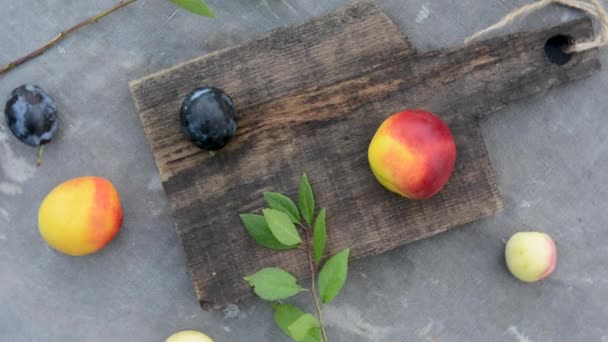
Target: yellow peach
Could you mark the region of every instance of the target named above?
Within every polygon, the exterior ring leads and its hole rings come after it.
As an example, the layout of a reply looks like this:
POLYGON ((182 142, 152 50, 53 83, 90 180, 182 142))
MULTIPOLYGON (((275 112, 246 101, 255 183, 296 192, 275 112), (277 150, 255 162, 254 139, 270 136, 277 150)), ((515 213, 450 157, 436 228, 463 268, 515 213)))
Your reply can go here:
POLYGON ((214 342, 211 338, 204 334, 200 332, 192 330, 185 330, 187 331, 182 331, 174 334, 167 338, 165 342, 214 342))
POLYGON ((81 177, 64 182, 53 189, 45 198, 41 204, 39 210, 38 222, 40 234, 50 246, 63 253, 75 256, 87 255, 98 251, 108 244, 115 236, 119 230, 122 223, 123 213, 118 193, 110 181, 100 177, 81 177))

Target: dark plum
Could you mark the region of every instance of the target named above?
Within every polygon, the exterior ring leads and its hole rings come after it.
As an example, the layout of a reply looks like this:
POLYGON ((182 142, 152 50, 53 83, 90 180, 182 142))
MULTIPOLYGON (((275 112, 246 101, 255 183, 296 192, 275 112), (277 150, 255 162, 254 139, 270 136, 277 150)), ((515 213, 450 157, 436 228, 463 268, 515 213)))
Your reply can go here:
POLYGON ((180 112, 180 121, 181 127, 185 135, 199 148, 211 151, 215 151, 224 147, 236 133, 238 117, 233 100, 221 89, 210 87, 200 87, 188 94, 182 105, 180 112))
POLYGON ((22 85, 12 91, 10 97, 5 106, 5 119, 11 131, 19 140, 28 145, 36 147, 49 143, 57 130, 59 121, 53 98, 46 93, 42 88, 34 85, 22 85))

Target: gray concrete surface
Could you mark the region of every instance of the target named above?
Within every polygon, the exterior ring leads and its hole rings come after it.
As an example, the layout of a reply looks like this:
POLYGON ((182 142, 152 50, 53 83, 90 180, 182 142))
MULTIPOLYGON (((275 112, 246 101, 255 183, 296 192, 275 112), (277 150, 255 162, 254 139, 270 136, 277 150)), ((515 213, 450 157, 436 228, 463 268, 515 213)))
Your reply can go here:
MULTIPOLYGON (((263 32, 320 15, 348 2, 341 0, 209 0, 219 17, 213 20, 196 17, 163 0, 141 1, 72 36, 46 55, 0 78, 1 97, 25 81, 41 85, 56 98, 62 119, 60 134, 47 150, 43 167, 35 169, 35 151, 14 139, 4 124, 0 124, 0 341, 13 342, 38 341, 60 342, 83 341, 163 341, 166 336, 180 329, 201 329, 218 341, 283 341, 287 340, 273 324, 269 305, 255 299, 220 312, 204 312, 199 309, 185 267, 185 256, 177 240, 167 201, 128 90, 128 81, 217 49, 231 46, 263 32), (99 254, 81 258, 66 257, 48 249, 37 232, 37 208, 44 195, 59 182, 81 175, 98 175, 110 178, 121 192, 126 217, 118 238, 99 254)), ((325 311, 332 342, 347 341, 608 341, 608 209, 608 124, 606 120, 608 73, 601 72, 591 78, 513 105, 483 122, 484 134, 506 204, 502 214, 352 265, 345 292, 325 311), (533 286, 516 281, 506 270, 502 259, 503 243, 513 232, 532 229, 550 232, 559 246, 558 268, 549 279, 533 286)), ((477 0, 378 0, 421 51, 460 45, 465 36, 494 22, 505 13, 529 1, 477 0)), ((40 45, 66 26, 112 5, 116 0, 4 1, 0 9, 0 63, 6 62, 40 45)), ((575 16, 570 10, 554 8, 529 17, 505 32, 549 25, 575 16)), ((305 295, 295 301, 312 310, 305 295)))

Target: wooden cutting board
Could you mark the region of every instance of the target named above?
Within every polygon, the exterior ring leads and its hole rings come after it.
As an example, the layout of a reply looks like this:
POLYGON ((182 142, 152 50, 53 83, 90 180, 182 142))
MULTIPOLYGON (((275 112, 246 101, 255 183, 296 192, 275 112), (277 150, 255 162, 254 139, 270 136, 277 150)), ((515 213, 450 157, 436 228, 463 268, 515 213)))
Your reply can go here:
POLYGON ((593 34, 590 20, 581 20, 538 32, 527 32, 477 43, 460 48, 419 54, 389 18, 374 3, 362 2, 290 28, 281 29, 236 47, 212 53, 133 82, 131 90, 173 211, 179 237, 185 249, 196 294, 204 308, 215 308, 244 299, 252 293, 242 277, 266 266, 279 266, 302 278, 307 277, 306 257, 303 251, 275 252, 258 247, 247 235, 237 214, 256 211, 264 207, 263 191, 275 191, 296 195, 298 182, 303 172, 307 172, 316 194, 318 205, 328 209, 329 252, 333 253, 349 246, 353 260, 380 253, 497 212, 502 205, 477 119, 505 107, 509 102, 540 93, 560 84, 588 76, 600 67, 597 50, 574 55, 562 66, 550 63, 544 53, 545 41, 557 34, 566 34, 579 40, 593 34), (430 200, 414 201, 401 198, 383 189, 374 178, 367 163, 367 147, 378 125, 393 112, 409 108, 419 108, 435 112, 448 122, 457 141, 458 159, 455 173, 444 190, 430 200), (225 89, 237 103, 240 118, 237 136, 227 147, 213 157, 191 145, 180 132, 178 113, 182 100, 193 88, 210 85, 225 89))

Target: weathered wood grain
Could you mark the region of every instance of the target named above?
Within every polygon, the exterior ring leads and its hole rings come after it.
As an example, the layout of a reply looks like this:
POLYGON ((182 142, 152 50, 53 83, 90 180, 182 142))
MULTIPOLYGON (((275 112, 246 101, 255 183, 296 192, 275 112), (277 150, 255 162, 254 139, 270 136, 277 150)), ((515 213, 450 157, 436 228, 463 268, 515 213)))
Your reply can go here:
POLYGON ((391 21, 373 4, 366 1, 295 27, 282 29, 240 46, 210 54, 131 83, 131 89, 175 216, 178 233, 186 251, 190 270, 198 298, 205 307, 219 306, 243 299, 251 293, 242 277, 262 267, 273 265, 282 267, 301 277, 306 277, 306 258, 298 251, 278 253, 259 248, 246 234, 237 214, 258 210, 264 206, 262 192, 272 190, 295 195, 297 183, 303 171, 308 173, 321 206, 328 209, 329 251, 334 252, 348 246, 354 259, 376 254, 497 212, 502 204, 477 121, 481 116, 498 110, 515 100, 543 92, 554 86, 587 76, 599 68, 597 50, 575 55, 566 65, 558 66, 548 62, 543 51, 545 41, 555 34, 564 33, 577 38, 588 37, 592 31, 590 21, 582 20, 539 32, 531 32, 493 39, 461 48, 419 55, 391 21), (415 107, 432 110, 448 122, 457 141, 458 153, 457 168, 450 182, 441 193, 427 201, 409 201, 389 193, 377 184, 367 165, 367 145, 381 121, 396 110, 415 107), (223 150, 213 157, 189 144, 179 130, 177 114, 183 97, 192 89, 202 85, 214 85, 225 89, 237 101, 240 117, 238 136, 223 150))
POLYGON ((160 131, 150 142, 153 151, 158 151, 157 161, 163 180, 186 167, 179 162, 198 162, 200 157, 206 155, 181 138, 180 131, 173 121, 160 113, 175 113, 175 108, 179 108, 185 95, 192 90, 193 85, 213 85, 228 91, 237 102, 243 120, 253 116, 245 114, 249 108, 254 108, 261 103, 270 103, 291 93, 297 93, 301 88, 316 87, 321 88, 378 68, 389 60, 395 60, 416 54, 414 49, 402 36, 398 28, 374 5, 368 3, 346 8, 320 18, 315 18, 299 26, 277 30, 270 34, 237 47, 213 53, 131 83, 144 127, 147 132, 160 131))

